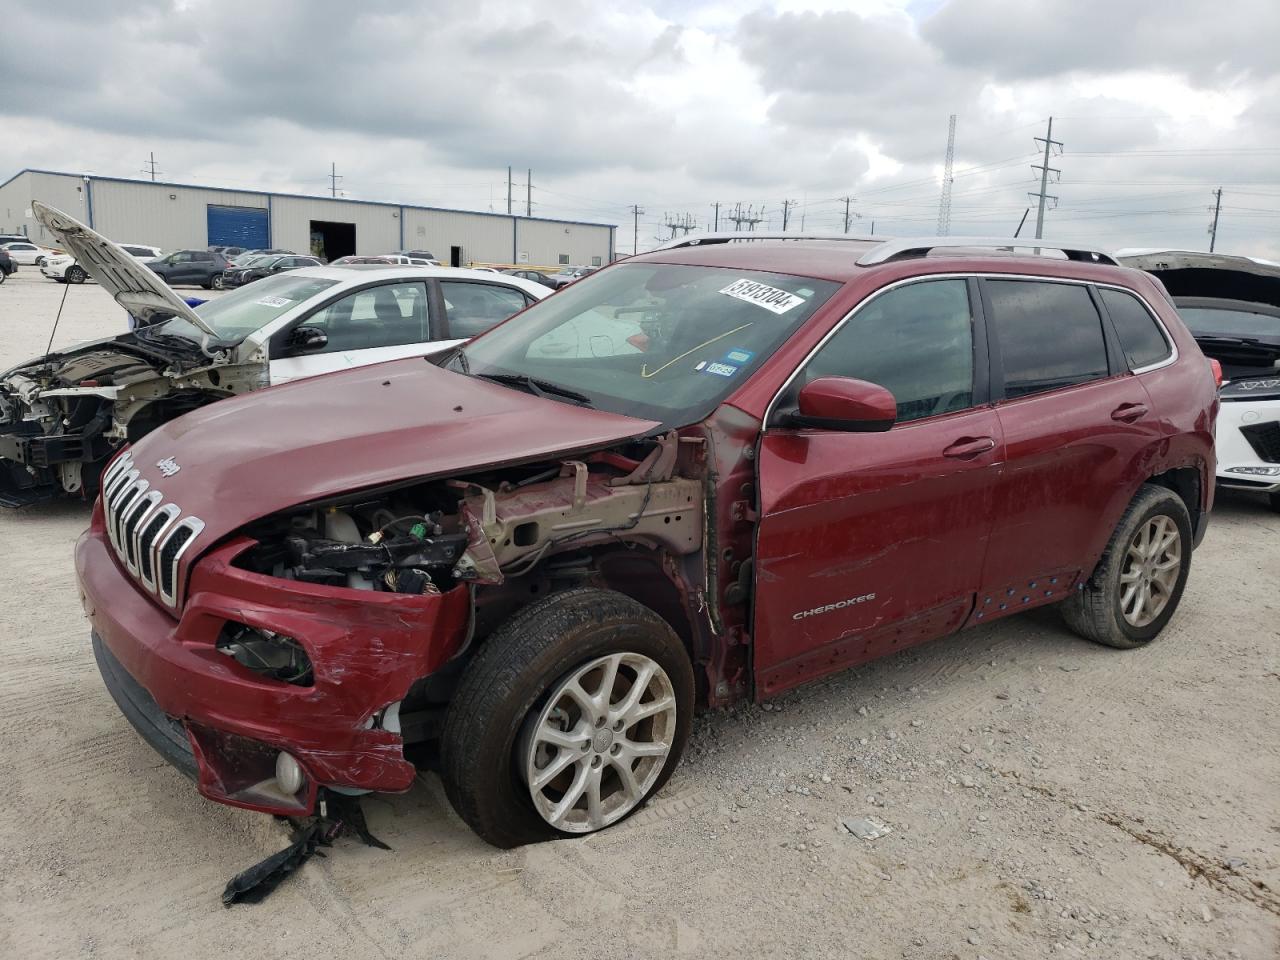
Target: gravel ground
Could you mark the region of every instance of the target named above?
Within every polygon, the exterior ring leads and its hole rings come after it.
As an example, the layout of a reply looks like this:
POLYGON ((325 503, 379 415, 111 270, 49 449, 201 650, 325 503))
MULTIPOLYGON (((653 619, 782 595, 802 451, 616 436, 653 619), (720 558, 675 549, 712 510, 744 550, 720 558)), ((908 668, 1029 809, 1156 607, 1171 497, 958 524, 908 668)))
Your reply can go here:
MULTIPOLYGON (((1280 548, 1280 517, 1252 498, 1223 497, 1193 568, 1181 610, 1158 642, 1132 653, 1096 647, 1067 633, 1051 611, 1040 611, 925 646, 793 692, 779 702, 700 717, 682 767, 649 808, 601 835, 503 852, 486 847, 452 815, 436 777, 424 774, 409 794, 368 799, 370 828, 395 849, 389 853, 342 841, 327 859, 315 859, 263 904, 224 910, 218 896, 228 877, 283 845, 285 833, 273 820, 207 802, 135 736, 106 694, 94 666, 73 580, 70 550, 88 515, 83 505, 59 504, 0 515, 0 627, 7 642, 0 674, 0 779, 11 787, 0 817, 0 955, 14 957, 370 956, 616 958, 681 956, 931 958, 1127 957, 1273 959, 1280 955, 1280 548), (849 834, 840 821, 872 820, 892 831, 872 841, 849 834)), ((44 351, 63 288, 27 268, 0 288, 1 368, 44 351)), ((97 286, 70 287, 55 347, 122 330, 122 314, 97 286)))

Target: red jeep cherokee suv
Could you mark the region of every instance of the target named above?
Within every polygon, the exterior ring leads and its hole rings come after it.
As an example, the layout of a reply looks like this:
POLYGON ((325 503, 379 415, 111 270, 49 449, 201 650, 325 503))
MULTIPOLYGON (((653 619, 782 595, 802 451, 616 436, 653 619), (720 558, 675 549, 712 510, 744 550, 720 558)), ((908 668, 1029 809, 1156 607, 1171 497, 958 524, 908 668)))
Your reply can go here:
POLYGON ((1174 614, 1212 503, 1216 390, 1210 368, 1156 280, 1084 249, 1015 257, 1028 241, 878 241, 752 236, 692 238, 599 271, 441 359, 407 359, 303 381, 202 409, 163 426, 114 459, 75 559, 97 660, 111 693, 142 735, 217 801, 285 815, 312 812, 321 792, 406 791, 419 761, 437 764, 454 807, 483 838, 502 846, 603 828, 631 814, 668 778, 683 749, 694 708, 770 697, 810 679, 960 630, 1051 603, 1078 634, 1117 648, 1150 642, 1174 614))

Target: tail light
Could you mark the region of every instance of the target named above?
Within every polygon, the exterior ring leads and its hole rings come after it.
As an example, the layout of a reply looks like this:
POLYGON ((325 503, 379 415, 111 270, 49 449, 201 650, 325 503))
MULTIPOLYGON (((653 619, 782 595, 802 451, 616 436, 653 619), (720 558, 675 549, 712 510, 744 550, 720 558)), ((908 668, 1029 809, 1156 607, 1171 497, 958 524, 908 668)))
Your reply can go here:
POLYGON ((1217 359, 1211 358, 1207 358, 1214 381, 1216 387, 1220 388, 1224 381, 1223 371, 1220 363, 1217 359))

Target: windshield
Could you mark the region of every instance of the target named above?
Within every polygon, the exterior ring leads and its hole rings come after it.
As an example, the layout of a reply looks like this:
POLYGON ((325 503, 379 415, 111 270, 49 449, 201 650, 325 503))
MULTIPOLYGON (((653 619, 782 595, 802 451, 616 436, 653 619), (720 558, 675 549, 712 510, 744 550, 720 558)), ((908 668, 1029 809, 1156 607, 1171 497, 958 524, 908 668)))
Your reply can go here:
POLYGON ((742 382, 840 287, 838 283, 755 271, 637 262, 596 273, 541 302, 462 348, 447 366, 477 376, 524 376, 583 395, 592 407, 677 425, 701 419, 742 382))
POLYGON ((1272 314, 1238 309, 1228 309, 1213 307, 1192 307, 1180 306, 1178 312, 1193 334, 1219 335, 1223 336, 1280 338, 1280 318, 1272 314))
MULTIPOLYGON (((216 332, 221 342, 237 342, 266 325, 287 311, 336 284, 335 280, 291 274, 282 274, 262 279, 204 303, 193 309, 216 332)), ((175 317, 152 328, 155 332, 184 337, 198 342, 203 334, 186 319, 175 317)))

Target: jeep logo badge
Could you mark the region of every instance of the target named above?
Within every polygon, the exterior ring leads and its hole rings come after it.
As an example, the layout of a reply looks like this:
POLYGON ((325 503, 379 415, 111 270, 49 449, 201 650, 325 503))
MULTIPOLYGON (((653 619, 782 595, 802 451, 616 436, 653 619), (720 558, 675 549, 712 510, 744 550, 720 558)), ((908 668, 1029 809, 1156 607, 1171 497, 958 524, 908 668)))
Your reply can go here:
POLYGON ((166 457, 156 462, 156 466, 160 471, 164 477, 170 477, 179 472, 180 466, 174 458, 170 457, 166 457))

